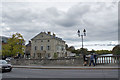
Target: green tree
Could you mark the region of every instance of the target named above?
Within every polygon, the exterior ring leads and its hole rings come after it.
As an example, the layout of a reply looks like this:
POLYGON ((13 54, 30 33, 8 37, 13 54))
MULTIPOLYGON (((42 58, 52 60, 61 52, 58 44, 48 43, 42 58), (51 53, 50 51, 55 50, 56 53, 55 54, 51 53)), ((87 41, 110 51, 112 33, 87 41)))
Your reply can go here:
POLYGON ((120 45, 116 45, 112 50, 112 53, 115 55, 120 55, 120 45))
POLYGON ((10 51, 10 46, 7 44, 6 44, 2 46, 2 56, 10 56, 10 52, 9 49, 10 51))
POLYGON ((94 53, 95 53, 95 50, 93 49, 89 52, 94 53))
POLYGON ((54 59, 58 58, 58 54, 56 53, 54 53, 54 59))
POLYGON ((97 54, 101 54, 99 55, 104 54, 111 54, 111 51, 107 50, 98 50, 94 52, 97 54))
POLYGON ((80 54, 86 54, 84 55, 88 54, 88 49, 86 48, 80 48, 80 54))
POLYGON ((7 44, 3 45, 2 48, 2 55, 5 56, 12 56, 13 57, 19 54, 23 55, 24 53, 25 47, 24 42, 25 44, 25 40, 24 40, 22 35, 19 33, 15 33, 17 34, 13 34, 11 38, 8 39, 7 44))
POLYGON ((66 49, 69 51, 74 51, 75 49, 75 47, 73 46, 71 46, 66 49))

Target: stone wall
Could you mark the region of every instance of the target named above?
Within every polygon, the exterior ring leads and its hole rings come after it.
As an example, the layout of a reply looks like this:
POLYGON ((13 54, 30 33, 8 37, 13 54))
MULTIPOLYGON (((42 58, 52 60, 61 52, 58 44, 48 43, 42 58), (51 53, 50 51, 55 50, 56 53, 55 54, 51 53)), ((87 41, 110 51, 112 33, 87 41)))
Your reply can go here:
POLYGON ((58 66, 56 65, 60 66, 58 65, 65 66, 75 66, 73 65, 77 66, 78 64, 78 66, 83 65, 83 59, 81 58, 70 58, 68 59, 17 59, 11 60, 10 64, 11 63, 13 65, 39 65, 52 66, 58 66))

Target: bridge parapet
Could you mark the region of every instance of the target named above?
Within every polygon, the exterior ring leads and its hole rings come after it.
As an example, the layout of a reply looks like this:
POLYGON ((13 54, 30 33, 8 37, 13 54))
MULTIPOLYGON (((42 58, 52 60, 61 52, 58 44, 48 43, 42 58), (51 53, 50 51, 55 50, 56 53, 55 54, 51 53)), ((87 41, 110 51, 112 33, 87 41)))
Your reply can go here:
POLYGON ((96 62, 98 64, 113 64, 111 63, 116 64, 120 63, 120 55, 115 55, 111 56, 98 56, 96 62))

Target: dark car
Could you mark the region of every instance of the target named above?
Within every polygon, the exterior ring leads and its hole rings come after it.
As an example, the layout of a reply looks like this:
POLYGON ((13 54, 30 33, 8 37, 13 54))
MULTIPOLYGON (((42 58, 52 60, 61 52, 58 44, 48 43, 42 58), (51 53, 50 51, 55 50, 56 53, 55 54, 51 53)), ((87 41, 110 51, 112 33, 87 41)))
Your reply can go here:
POLYGON ((12 65, 7 63, 8 62, 4 60, 0 60, 0 71, 5 72, 6 71, 10 72, 12 69, 12 65))

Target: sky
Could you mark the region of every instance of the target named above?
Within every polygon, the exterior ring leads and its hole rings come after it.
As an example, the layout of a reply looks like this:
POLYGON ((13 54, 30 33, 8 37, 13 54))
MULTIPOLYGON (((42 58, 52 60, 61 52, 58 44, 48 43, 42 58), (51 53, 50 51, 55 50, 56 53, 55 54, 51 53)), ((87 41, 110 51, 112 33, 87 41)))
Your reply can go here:
POLYGON ((77 49, 81 48, 81 37, 78 37, 77 30, 79 29, 81 33, 81 35, 83 34, 83 30, 86 29, 86 36, 84 36, 84 48, 86 48, 89 50, 93 49, 96 50, 112 50, 113 47, 117 44, 118 44, 118 3, 113 1, 114 2, 97 2, 93 1, 89 2, 85 2, 73 0, 67 1, 57 1, 59 0, 52 1, 54 0, 50 1, 47 0, 38 2, 36 0, 35 2, 29 1, 21 1, 13 0, 13 2, 4 1, 2 2, 2 6, 0 6, 0 20, 2 21, 0 24, 1 28, 1 32, 0 35, 3 36, 11 37, 11 35, 17 32, 23 35, 23 36, 26 41, 26 45, 30 39, 31 40, 34 36, 35 36, 41 32, 47 32, 49 31, 56 34, 56 36, 61 38, 65 41, 68 46, 75 46, 76 50, 77 49))

